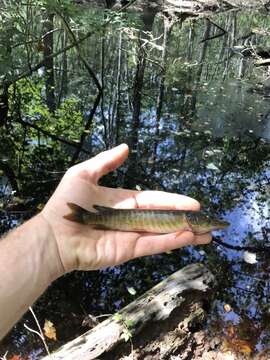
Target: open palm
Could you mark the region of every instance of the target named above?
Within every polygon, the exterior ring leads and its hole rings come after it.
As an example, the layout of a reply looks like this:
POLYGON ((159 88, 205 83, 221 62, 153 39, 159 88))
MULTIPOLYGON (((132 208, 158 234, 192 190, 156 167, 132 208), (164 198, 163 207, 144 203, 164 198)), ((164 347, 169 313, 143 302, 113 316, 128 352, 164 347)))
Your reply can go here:
POLYGON ((209 234, 198 236, 189 231, 159 235, 146 233, 97 230, 90 226, 72 222, 62 217, 69 213, 68 202, 73 202, 91 211, 94 204, 120 208, 148 208, 194 210, 199 210, 199 203, 194 199, 181 195, 157 191, 136 191, 103 187, 98 185, 98 180, 104 175, 120 166, 128 156, 128 146, 124 144, 110 150, 106 151, 89 160, 70 168, 64 176, 58 187, 44 208, 42 214, 51 227, 54 240, 56 241, 64 273, 75 269, 90 270, 118 264, 126 261, 135 257, 159 253, 191 244, 206 244, 212 239, 209 234))

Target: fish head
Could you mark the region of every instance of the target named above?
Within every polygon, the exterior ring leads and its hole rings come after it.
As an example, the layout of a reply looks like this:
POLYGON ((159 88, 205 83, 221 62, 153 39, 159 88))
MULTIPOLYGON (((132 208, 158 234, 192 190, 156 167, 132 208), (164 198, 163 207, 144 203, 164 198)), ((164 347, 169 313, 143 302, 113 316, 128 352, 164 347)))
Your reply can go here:
POLYGON ((187 220, 187 221, 192 231, 196 234, 202 234, 210 232, 216 230, 221 230, 226 228, 231 224, 227 222, 213 217, 209 215, 205 214, 201 212, 190 212, 186 214, 187 220))

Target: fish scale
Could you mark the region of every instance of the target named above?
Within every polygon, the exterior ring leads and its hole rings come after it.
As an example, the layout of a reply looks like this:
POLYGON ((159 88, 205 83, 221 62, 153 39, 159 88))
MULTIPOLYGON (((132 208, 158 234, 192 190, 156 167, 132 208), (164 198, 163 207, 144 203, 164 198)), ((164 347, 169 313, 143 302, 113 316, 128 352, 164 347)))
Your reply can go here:
POLYGON ((68 220, 90 225, 98 229, 110 230, 151 232, 152 233, 168 233, 185 231, 186 230, 191 231, 195 234, 203 234, 215 230, 225 229, 230 223, 209 216, 200 211, 169 210, 157 209, 117 209, 96 205, 92 205, 96 212, 89 211, 73 203, 67 203, 72 212, 63 217, 68 220))

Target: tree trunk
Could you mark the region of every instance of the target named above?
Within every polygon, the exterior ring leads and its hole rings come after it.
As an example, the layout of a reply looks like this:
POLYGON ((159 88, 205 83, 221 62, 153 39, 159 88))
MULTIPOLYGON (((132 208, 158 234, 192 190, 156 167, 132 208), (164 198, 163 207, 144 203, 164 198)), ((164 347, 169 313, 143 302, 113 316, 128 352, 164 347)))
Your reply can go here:
POLYGON ((153 163, 151 171, 151 177, 155 172, 156 168, 155 164, 157 157, 157 153, 158 145, 160 142, 160 122, 162 115, 165 87, 166 68, 167 58, 167 52, 169 40, 170 35, 173 24, 173 20, 170 20, 164 17, 164 31, 162 48, 163 48, 161 57, 160 66, 162 70, 159 81, 159 89, 156 106, 156 122, 155 129, 154 142, 152 160, 153 163))
MULTIPOLYGON (((203 73, 204 63, 206 56, 208 45, 208 41, 204 41, 201 45, 201 47, 199 57, 199 61, 198 59, 199 64, 196 76, 197 78, 197 82, 199 83, 201 79, 202 71, 203 73)), ((211 30, 211 24, 209 20, 207 18, 205 21, 205 29, 203 37, 203 40, 205 40, 209 38, 211 30)))
POLYGON ((50 112, 54 112, 56 107, 55 100, 55 94, 54 90, 55 86, 54 73, 54 60, 51 56, 53 53, 53 32, 54 26, 53 22, 54 18, 54 14, 50 14, 46 13, 44 21, 44 32, 45 34, 43 39, 44 45, 44 63, 46 80, 45 85, 46 83, 46 100, 48 108, 50 112))
POLYGON ((105 359, 120 359, 126 352, 130 352, 130 343, 132 343, 133 353, 133 359, 139 359, 141 355, 146 358, 148 354, 156 354, 158 359, 165 359, 179 351, 189 340, 195 330, 201 327, 206 315, 203 304, 207 301, 215 281, 213 275, 201 264, 192 264, 174 273, 117 313, 82 335, 65 345, 49 357, 42 358, 45 360, 59 360, 63 359, 76 360, 105 359))

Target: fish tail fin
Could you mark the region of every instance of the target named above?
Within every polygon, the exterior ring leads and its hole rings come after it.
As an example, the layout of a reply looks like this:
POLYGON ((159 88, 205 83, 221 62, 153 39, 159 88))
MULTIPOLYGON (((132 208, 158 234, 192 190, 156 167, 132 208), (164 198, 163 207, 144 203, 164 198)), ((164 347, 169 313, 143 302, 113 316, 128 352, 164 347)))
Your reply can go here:
POLYGON ((71 211, 70 213, 64 216, 64 218, 70 221, 82 223, 84 222, 83 219, 83 215, 87 213, 88 213, 88 211, 80 206, 73 203, 68 202, 67 204, 71 211))

